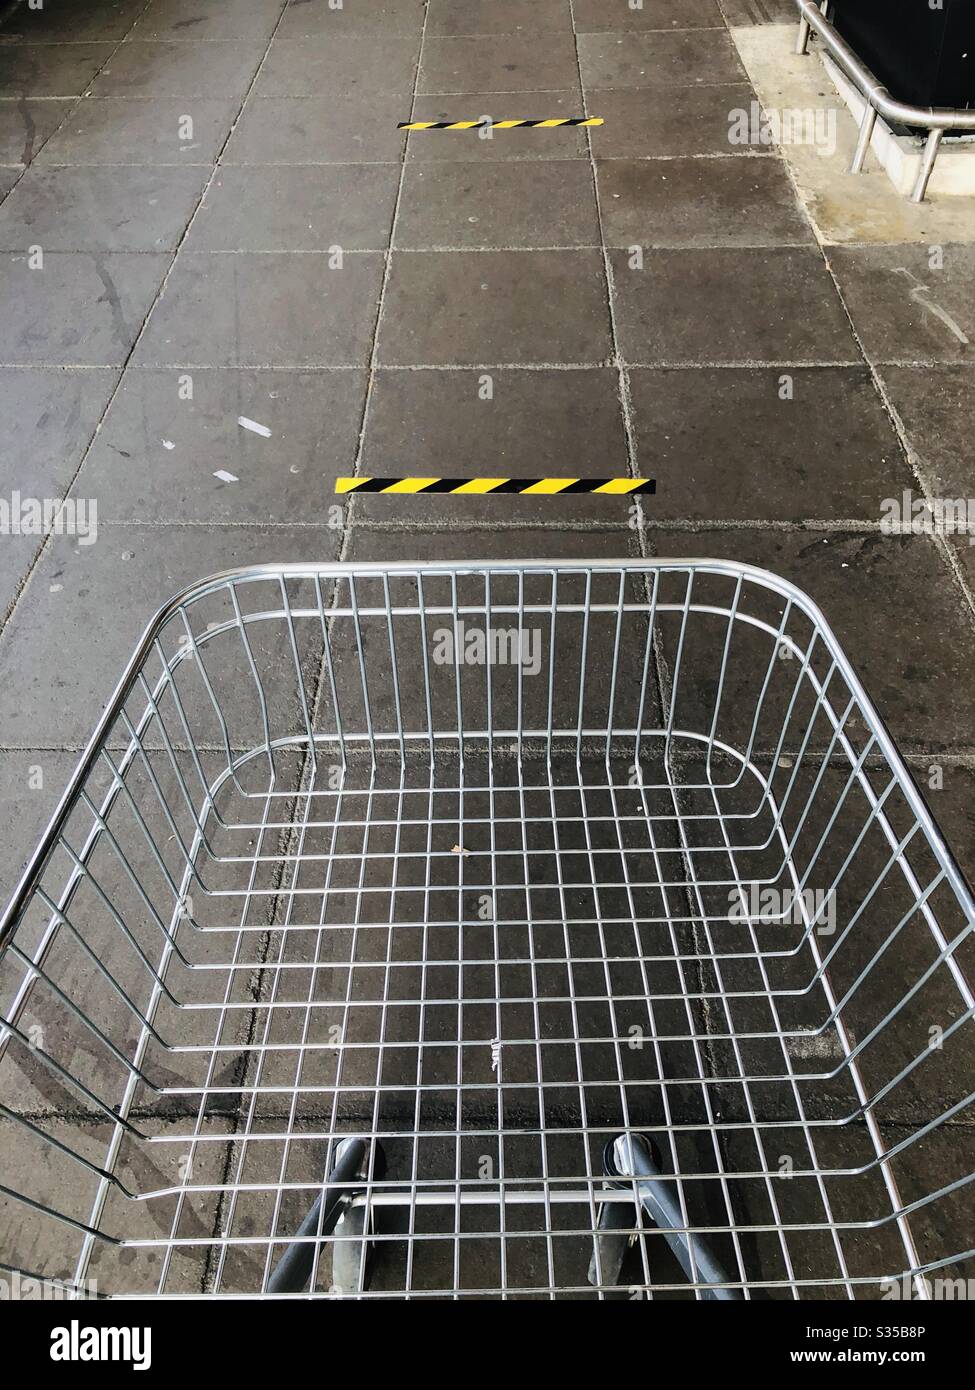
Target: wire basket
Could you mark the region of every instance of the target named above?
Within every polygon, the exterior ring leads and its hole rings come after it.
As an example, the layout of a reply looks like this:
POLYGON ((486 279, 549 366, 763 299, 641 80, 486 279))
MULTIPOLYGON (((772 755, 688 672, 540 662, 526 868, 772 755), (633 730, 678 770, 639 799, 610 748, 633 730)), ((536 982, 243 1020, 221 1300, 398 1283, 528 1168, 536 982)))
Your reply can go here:
POLYGON ((972 896, 893 744, 816 607, 792 585, 750 566, 706 561, 263 567, 219 575, 175 597, 149 626, 0 925, 0 1255, 6 1279, 62 1281, 82 1294, 315 1294, 326 1297, 753 1298, 938 1296, 973 1275, 972 1132, 972 896))

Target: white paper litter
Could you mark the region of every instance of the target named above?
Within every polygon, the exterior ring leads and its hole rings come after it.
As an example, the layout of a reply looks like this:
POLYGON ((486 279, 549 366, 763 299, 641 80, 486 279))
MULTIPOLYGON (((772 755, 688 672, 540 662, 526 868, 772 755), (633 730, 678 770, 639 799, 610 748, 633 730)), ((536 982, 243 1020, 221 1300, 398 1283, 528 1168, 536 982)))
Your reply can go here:
POLYGON ((175 449, 175 444, 172 440, 163 439, 162 442, 164 449, 171 450, 175 449))
POLYGON ((235 482, 239 481, 238 477, 223 469, 215 471, 214 476, 223 482, 235 482))
POLYGON ((272 434, 271 430, 265 426, 246 417, 238 417, 238 425, 263 437, 270 438, 272 434))

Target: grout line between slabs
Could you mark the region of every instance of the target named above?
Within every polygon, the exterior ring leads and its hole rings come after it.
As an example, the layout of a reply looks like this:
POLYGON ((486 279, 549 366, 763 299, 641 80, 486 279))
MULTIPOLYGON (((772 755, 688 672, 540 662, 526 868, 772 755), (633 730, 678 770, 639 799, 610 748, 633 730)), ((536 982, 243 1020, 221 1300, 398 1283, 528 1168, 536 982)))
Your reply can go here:
MULTIPOLYGON (((710 360, 699 361, 662 359, 654 361, 629 359, 626 366, 631 370, 662 371, 711 371, 796 370, 811 371, 840 370, 869 372, 869 366, 860 358, 815 361, 811 359, 710 360)), ((366 372, 369 363, 309 363, 305 364, 281 363, 180 363, 142 363, 125 365, 126 373, 142 373, 189 369, 200 371, 305 373, 366 372)), ((491 370, 534 371, 590 371, 610 368, 614 365, 610 359, 576 363, 556 362, 512 362, 401 364, 379 363, 376 370, 394 372, 467 372, 491 370)), ((121 363, 94 363, 0 362, 0 370, 63 372, 121 372, 121 363)), ((876 368, 911 368, 921 370, 975 371, 975 360, 906 360, 875 361, 876 368)))
MULTIPOLYGON (((920 764, 935 761, 951 767, 971 768, 975 772, 975 748, 963 745, 949 751, 942 748, 926 748, 922 745, 912 745, 906 752, 899 743, 899 750, 905 761, 920 764)), ((81 756, 88 745, 82 742, 48 743, 39 740, 26 744, 10 743, 0 740, 0 758, 37 754, 65 754, 81 756)), ((200 753, 221 756, 227 754, 224 744, 200 742, 194 745, 200 753)), ((881 755, 869 755, 864 765, 867 769, 887 767, 881 755)), ((157 746, 144 745, 148 754, 162 758, 168 756, 165 744, 161 743, 157 746)), ((849 765, 842 755, 835 755, 827 761, 827 766, 844 768, 849 765)), ((774 750, 763 749, 756 752, 754 756, 758 762, 767 762, 774 756, 774 750)), ((251 753, 251 748, 231 744, 232 754, 251 753)), ((808 750, 810 759, 821 759, 824 753, 822 748, 808 750)), ((175 751, 185 753, 189 751, 186 746, 174 744, 175 751)), ((126 745, 120 743, 108 746, 112 752, 126 745)), ((388 756, 399 756, 394 749, 388 756)), ((456 758, 456 751, 448 756, 456 758)), ((366 791, 357 795, 368 795, 366 791)))
MULTIPOLYGON (((614 163, 660 163, 682 161, 760 160, 786 162, 780 151, 769 148, 756 149, 743 147, 727 150, 639 155, 632 154, 620 155, 593 153, 596 161, 614 163)), ((90 169, 97 168, 161 168, 212 167, 213 160, 75 160, 50 158, 39 163, 37 167, 45 172, 68 168, 90 169)), ((328 168, 399 167, 400 160, 348 160, 242 160, 224 161, 221 167, 225 169, 296 169, 312 167, 328 168)), ((492 162, 504 166, 510 164, 589 163, 589 154, 556 154, 528 155, 492 162)), ((427 164, 474 163, 481 167, 488 167, 480 160, 459 153, 455 159, 412 155, 409 164, 427 164)), ((25 170, 38 162, 33 159, 29 167, 19 163, 0 163, 0 168, 25 170)), ((872 245, 880 243, 858 243, 845 241, 837 245, 872 245)), ((476 131, 458 133, 476 135, 476 131)), ((571 128, 561 127, 563 133, 571 128)))
MULTIPOLYGON (((378 359, 379 341, 388 286, 391 273, 394 243, 405 181, 410 135, 408 131, 401 148, 400 173, 390 224, 387 248, 384 253, 383 275, 372 337, 367 380, 351 472, 352 476, 360 476, 370 405, 377 372, 380 365, 378 359)), ((423 53, 430 7, 426 4, 416 54, 409 117, 410 122, 414 119, 423 58, 423 53)), ((343 509, 343 526, 339 546, 339 560, 345 560, 348 554, 355 522, 355 498, 353 494, 343 509)))
MULTIPOLYGON (((884 534, 882 521, 866 518, 788 518, 784 519, 703 517, 697 518, 650 517, 644 522, 648 530, 697 532, 708 531, 755 530, 784 533, 830 532, 845 535, 884 534)), ((215 518, 167 518, 110 517, 99 520, 102 526, 140 528, 199 528, 219 530, 241 528, 273 530, 335 530, 328 521, 219 519, 215 518)), ((512 529, 545 529, 544 521, 498 519, 485 521, 429 522, 392 517, 389 521, 357 519, 355 526, 380 530, 402 527, 449 531, 467 526, 503 532, 512 529)), ((613 521, 608 511, 606 519, 581 518, 573 521, 559 519, 559 527, 588 530, 632 530, 628 522, 613 521)), ((610 503, 633 502, 638 499, 618 495, 605 498, 610 503)), ((325 503, 340 501, 343 494, 324 494, 325 503)), ((474 497, 467 500, 490 502, 490 497, 474 497)), ((925 534, 908 536, 912 540, 927 539, 925 534)), ((409 500, 415 503, 418 496, 412 495, 409 500)), ((429 494, 431 502, 438 494, 429 494)))
MULTIPOLYGON (((647 35, 672 34, 696 35, 727 32, 727 22, 718 25, 662 26, 658 28, 642 26, 631 29, 617 27, 578 31, 575 37, 639 37, 647 35)), ((341 38, 376 39, 380 38, 401 39, 418 38, 426 22, 408 29, 388 30, 347 29, 340 34, 330 35, 324 32, 288 33, 278 36, 278 43, 307 43, 311 41, 341 38)), ((201 36, 186 38, 170 35, 132 36, 132 32, 142 17, 143 11, 125 36, 117 42, 126 44, 181 45, 188 48, 206 45, 242 44, 256 44, 264 40, 262 35, 230 39, 212 39, 201 36)), ((519 38, 547 40, 572 37, 572 32, 560 29, 532 29, 525 27, 508 30, 432 33, 427 36, 435 40, 519 38)), ((94 37, 83 39, 34 39, 27 37, 21 47, 82 47, 113 42, 112 38, 94 37)), ((0 8, 0 22, 5 22, 9 13, 0 8)), ((285 0, 281 6, 282 12, 291 8, 285 0)))
MULTIPOLYGON (((592 145, 591 128, 585 126, 585 137, 589 160, 592 193, 599 236, 610 336, 613 352, 612 363, 617 373, 619 406, 626 444, 628 467, 631 478, 639 476, 637 443, 631 405, 629 380, 621 355, 615 309, 612 269, 605 239, 605 231, 599 194, 597 167, 592 145)), ((576 64, 583 93, 583 115, 589 117, 588 96, 583 83, 573 0, 569 0, 569 11, 572 28, 576 64)), ((630 506, 630 515, 636 517, 640 549, 643 554, 643 542, 639 534, 642 528, 643 512, 642 500, 638 496, 630 506)))
MULTIPOLYGON (((36 168, 40 172, 68 169, 149 169, 212 168, 214 160, 162 160, 144 161, 100 159, 88 160, 45 159, 38 157, 29 164, 0 162, 0 168, 24 172, 36 168)), ((599 162, 670 163, 678 161, 781 160, 781 156, 770 150, 742 149, 726 151, 647 155, 595 155, 599 162)), ((366 168, 398 167, 400 160, 328 160, 298 159, 294 160, 225 160, 221 166, 225 170, 251 169, 366 168)), ((534 154, 518 155, 492 162, 501 165, 587 163, 588 155, 551 153, 541 156, 534 154)), ((459 152, 455 157, 411 155, 409 165, 438 166, 461 163, 482 165, 482 161, 459 152)), ((871 246, 879 243, 860 243, 843 241, 840 246, 871 246)), ((42 155, 47 139, 38 154, 42 155)))
MULTIPOLYGON (((343 257, 368 256, 385 256, 390 252, 408 255, 539 254, 620 251, 629 251, 633 247, 609 242, 597 243, 570 243, 558 245, 443 245, 376 247, 342 247, 343 257)), ((815 249, 811 242, 804 240, 793 242, 758 243, 745 245, 721 243, 692 246, 662 243, 641 243, 643 251, 762 251, 815 249)), ((329 248, 311 248, 279 247, 275 248, 203 249, 197 250, 190 246, 183 250, 184 258, 212 256, 256 256, 327 257, 333 253, 329 248)), ((122 248, 115 250, 45 247, 45 254, 51 256, 147 256, 174 255, 184 246, 182 237, 177 245, 143 249, 122 248)), ((22 256, 26 249, 23 245, 14 247, 0 245, 0 256, 22 256)))
MULTIPOLYGON (((88 89, 100 72, 100 68, 88 81, 84 90, 42 95, 23 93, 17 96, 0 96, 0 103, 21 101, 44 102, 114 101, 119 102, 182 101, 196 100, 201 101, 230 102, 240 99, 240 91, 217 93, 209 91, 164 91, 144 94, 125 92, 90 93, 88 89)), ((713 88, 739 87, 753 91, 752 83, 743 78, 727 78, 716 82, 665 82, 621 85, 588 84, 591 92, 626 92, 707 90, 713 88)), ((579 90, 556 86, 551 88, 519 88, 472 92, 469 88, 447 91, 416 92, 417 100, 431 100, 447 96, 478 98, 493 96, 511 96, 580 95, 579 90)), ((254 101, 309 101, 320 99, 321 91, 246 94, 254 101)), ((372 95, 389 101, 410 96, 407 91, 376 91, 372 95)), ((35 47, 60 47, 52 43, 35 47)))

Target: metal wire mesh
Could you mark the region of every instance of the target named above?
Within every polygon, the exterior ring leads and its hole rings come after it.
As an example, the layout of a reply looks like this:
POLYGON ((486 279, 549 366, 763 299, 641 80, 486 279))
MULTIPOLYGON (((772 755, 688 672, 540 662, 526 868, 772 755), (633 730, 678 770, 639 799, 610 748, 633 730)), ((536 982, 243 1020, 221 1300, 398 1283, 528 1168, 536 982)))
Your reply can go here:
POLYGON ((337 1297, 877 1297, 885 1287, 925 1297, 933 1280, 970 1277, 974 1224, 965 1125, 973 1119, 972 897, 907 771, 818 611, 792 586, 756 569, 712 561, 505 565, 265 567, 213 578, 171 601, 147 632, 0 927, 0 1260, 7 1271, 125 1294, 272 1293, 281 1257, 305 1254, 310 1292, 337 1297), (611 1178, 604 1154, 620 1136, 652 1142, 675 1215, 668 1231, 631 1172, 611 1178), (334 1182, 343 1139, 365 1141, 354 1176, 334 1182))

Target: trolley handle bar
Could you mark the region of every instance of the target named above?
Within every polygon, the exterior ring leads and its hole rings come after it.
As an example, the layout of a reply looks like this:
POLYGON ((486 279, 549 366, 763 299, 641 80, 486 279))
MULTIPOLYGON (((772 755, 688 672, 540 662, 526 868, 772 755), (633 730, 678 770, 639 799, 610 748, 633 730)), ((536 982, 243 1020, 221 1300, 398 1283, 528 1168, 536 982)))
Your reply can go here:
MULTIPOLYGON (((699 1238, 693 1241, 693 1259, 690 1233, 683 1229, 686 1225, 673 1184, 664 1180, 649 1143, 643 1136, 636 1134, 619 1135, 606 1149, 606 1166, 613 1170, 611 1174, 621 1185, 633 1178, 637 1194, 644 1209, 660 1230, 689 1279, 716 1285, 728 1284, 728 1276, 706 1240, 699 1238)), ((734 1301, 743 1298, 740 1289, 715 1287, 701 1290, 703 1300, 734 1301)))
MULTIPOLYGON (((332 1233, 350 1196, 347 1185, 358 1176, 366 1153, 366 1142, 359 1137, 341 1140, 336 1150, 335 1158, 327 1180, 329 1184, 319 1196, 303 1220, 297 1233, 298 1237, 326 1237, 332 1233)), ((288 1246, 271 1275, 267 1288, 269 1293, 296 1293, 304 1290, 309 1280, 319 1245, 315 1240, 301 1239, 288 1246)))

